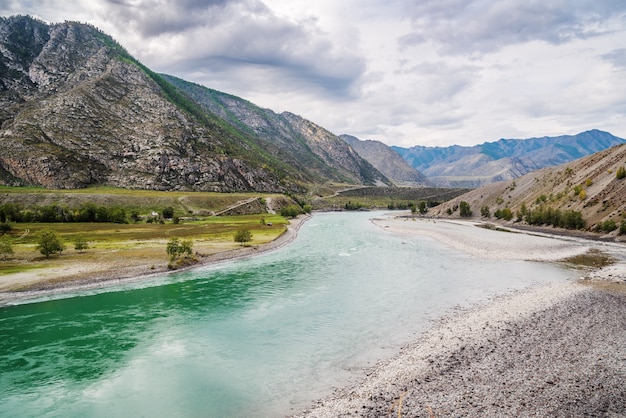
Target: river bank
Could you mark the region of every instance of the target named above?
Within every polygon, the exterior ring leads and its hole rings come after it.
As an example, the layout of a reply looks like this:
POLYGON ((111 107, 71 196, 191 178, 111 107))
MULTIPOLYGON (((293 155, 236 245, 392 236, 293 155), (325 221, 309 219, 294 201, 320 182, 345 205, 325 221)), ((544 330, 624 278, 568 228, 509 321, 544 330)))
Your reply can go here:
POLYGON ((598 246, 615 257, 615 263, 600 269, 580 270, 580 276, 583 280, 538 287, 499 297, 480 306, 442 318, 429 330, 391 359, 372 368, 360 382, 338 390, 330 397, 317 402, 297 417, 378 417, 382 416, 433 417, 453 416, 488 417, 549 416, 560 417, 583 416, 624 416, 626 412, 626 322, 626 273, 623 247, 564 237, 494 231, 481 228, 470 222, 396 219, 373 219, 375 224, 391 233, 404 235, 408 238, 417 235, 428 236, 476 257, 504 260, 529 260, 553 262, 585 253, 598 246))
POLYGON ((197 258, 198 262, 175 270, 168 269, 162 258, 146 257, 141 259, 137 259, 130 265, 122 261, 123 254, 104 263, 92 264, 86 263, 78 267, 67 267, 56 273, 56 277, 53 281, 44 276, 27 273, 2 277, 0 281, 5 289, 20 284, 28 283, 28 289, 17 291, 8 290, 0 291, 0 306, 11 304, 24 300, 42 297, 48 295, 61 294, 79 290, 87 290, 140 281, 207 265, 257 255, 283 247, 295 239, 301 226, 310 216, 302 215, 290 221, 285 232, 272 241, 261 245, 249 246, 241 246, 235 249, 217 250, 213 249, 211 254, 205 255, 198 253, 197 258))

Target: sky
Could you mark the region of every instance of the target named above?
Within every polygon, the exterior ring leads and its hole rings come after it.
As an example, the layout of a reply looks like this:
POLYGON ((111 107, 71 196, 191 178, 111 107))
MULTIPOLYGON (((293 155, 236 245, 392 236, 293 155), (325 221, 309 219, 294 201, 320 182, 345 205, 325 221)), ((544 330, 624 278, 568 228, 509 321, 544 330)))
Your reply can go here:
POLYGON ((238 96, 278 113, 289 110, 337 134, 346 134, 404 147, 417 145, 428 146, 473 145, 505 138, 523 138, 574 134, 596 128, 626 139, 626 0, 156 0, 0 0, 0 16, 27 14, 53 24, 68 20, 91 23, 112 36, 147 67, 238 96))

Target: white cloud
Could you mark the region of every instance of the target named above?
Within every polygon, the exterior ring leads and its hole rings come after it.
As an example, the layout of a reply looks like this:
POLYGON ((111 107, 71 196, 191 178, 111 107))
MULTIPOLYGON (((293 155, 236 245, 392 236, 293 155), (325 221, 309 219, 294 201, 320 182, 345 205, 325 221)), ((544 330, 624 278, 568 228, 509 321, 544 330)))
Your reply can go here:
POLYGON ((0 15, 29 14, 50 22, 73 20, 90 22, 113 36, 135 56, 155 71, 164 72, 248 99, 263 107, 299 114, 332 131, 403 146, 471 144, 502 138, 570 134, 593 128, 607 130, 618 136, 626 137, 626 3, 619 0, 499 0, 344 0, 340 2, 328 0, 95 0, 77 3, 60 0, 0 0, 0 15))

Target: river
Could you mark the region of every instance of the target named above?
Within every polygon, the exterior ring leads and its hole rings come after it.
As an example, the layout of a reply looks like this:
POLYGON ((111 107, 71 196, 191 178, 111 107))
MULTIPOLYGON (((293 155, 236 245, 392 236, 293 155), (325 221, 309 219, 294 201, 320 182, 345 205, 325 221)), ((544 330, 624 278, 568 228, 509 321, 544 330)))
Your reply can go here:
POLYGON ((168 416, 191 417, 281 416, 299 411, 319 397, 358 378, 366 368, 394 354, 402 344, 418 337, 433 321, 457 307, 466 307, 498 294, 536 284, 567 280, 572 273, 553 264, 478 260, 425 237, 410 238, 393 235, 372 224, 369 219, 384 213, 317 213, 300 228, 299 237, 290 245, 269 253, 99 291, 86 291, 0 308, 0 417, 53 417, 168 416))

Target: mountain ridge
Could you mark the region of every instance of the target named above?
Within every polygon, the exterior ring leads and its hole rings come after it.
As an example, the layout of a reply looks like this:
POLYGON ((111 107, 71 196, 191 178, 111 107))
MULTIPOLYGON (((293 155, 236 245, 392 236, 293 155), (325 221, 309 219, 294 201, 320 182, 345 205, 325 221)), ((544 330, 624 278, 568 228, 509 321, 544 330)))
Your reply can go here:
MULTIPOLYGON (((240 124, 225 120, 203 108, 182 89, 140 63, 108 35, 89 25, 75 22, 47 24, 27 16, 0 18, 0 145, 5 150, 0 157, 0 182, 11 185, 39 185, 51 188, 77 188, 92 185, 108 185, 121 187, 168 190, 303 192, 312 184, 329 183, 345 183, 353 185, 389 184, 388 180, 342 141, 330 133, 300 156, 294 148, 280 150, 240 124)), ((304 138, 306 133, 323 129, 311 122, 289 116, 292 128, 298 126, 304 138)), ((292 136, 285 139, 294 143, 306 140, 292 136)))
POLYGON ((615 145, 626 143, 624 139, 616 137, 607 132, 594 129, 574 135, 565 135, 554 137, 539 137, 523 139, 503 139, 493 142, 487 142, 473 146, 428 147, 418 146, 407 148, 392 146, 410 165, 423 173, 435 184, 463 187, 475 187, 494 182, 512 179, 541 168, 559 165, 603 150, 615 145))

